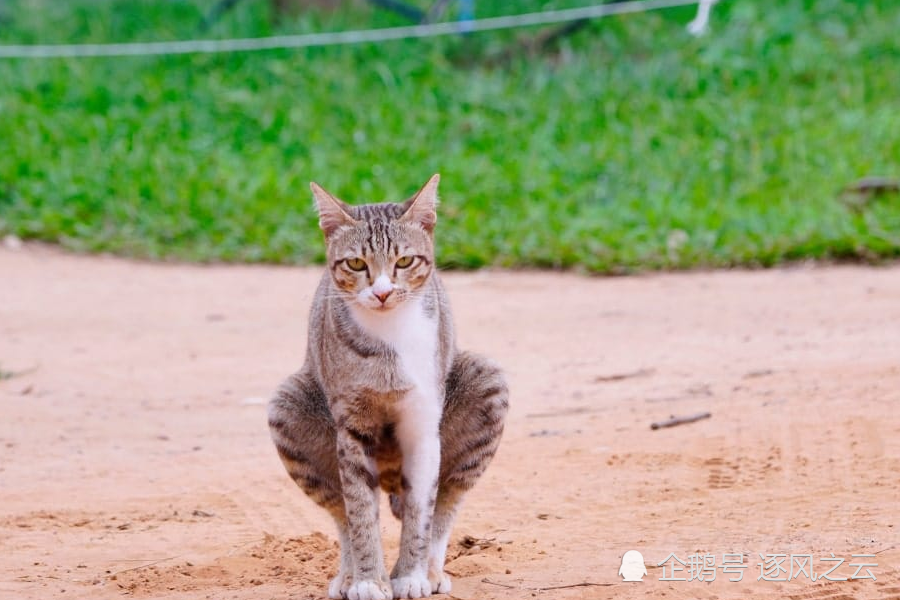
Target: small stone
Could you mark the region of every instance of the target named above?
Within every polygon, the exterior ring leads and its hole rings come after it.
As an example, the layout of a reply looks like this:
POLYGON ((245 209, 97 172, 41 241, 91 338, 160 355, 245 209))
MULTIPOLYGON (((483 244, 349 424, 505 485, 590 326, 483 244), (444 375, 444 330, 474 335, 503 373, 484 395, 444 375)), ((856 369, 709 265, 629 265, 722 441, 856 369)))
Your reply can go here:
POLYGON ((3 239, 3 245, 6 249, 16 251, 22 249, 22 240, 18 237, 11 234, 7 234, 3 239))

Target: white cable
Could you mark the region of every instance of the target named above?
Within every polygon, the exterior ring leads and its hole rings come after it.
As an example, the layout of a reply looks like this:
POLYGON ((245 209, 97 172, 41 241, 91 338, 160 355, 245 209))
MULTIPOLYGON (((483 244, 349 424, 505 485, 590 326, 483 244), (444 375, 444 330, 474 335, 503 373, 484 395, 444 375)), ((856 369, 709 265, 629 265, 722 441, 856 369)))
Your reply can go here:
POLYGON ((699 0, 698 7, 698 11, 696 17, 686 26, 689 33, 697 37, 701 36, 707 32, 711 7, 719 0, 699 0))
MULTIPOLYGON (((351 44, 448 35, 459 33, 462 25, 457 21, 377 29, 251 38, 194 40, 135 43, 52 45, 0 45, 0 58, 47 58, 141 56, 198 53, 219 53, 351 44)), ((635 0, 633 1, 535 13, 512 15, 465 21, 466 31, 488 31, 588 19, 698 4, 702 6, 711 0, 635 0)))

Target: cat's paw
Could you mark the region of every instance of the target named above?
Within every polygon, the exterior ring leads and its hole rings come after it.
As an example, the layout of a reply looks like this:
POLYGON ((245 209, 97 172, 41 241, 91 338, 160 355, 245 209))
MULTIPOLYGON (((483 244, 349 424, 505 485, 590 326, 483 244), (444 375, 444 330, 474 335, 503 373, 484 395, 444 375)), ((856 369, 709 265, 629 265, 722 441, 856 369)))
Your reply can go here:
POLYGON ((328 596, 331 600, 341 600, 347 597, 348 592, 352 584, 352 575, 349 573, 340 573, 329 583, 328 596))
POLYGON ((452 586, 450 577, 441 569, 441 570, 429 568, 428 578, 431 585, 432 593, 436 593, 445 594, 450 592, 452 586))
POLYGON ((378 580, 360 580, 352 583, 347 591, 346 596, 347 600, 392 600, 392 592, 391 587, 387 582, 378 580))
POLYGON ((393 597, 396 599, 408 599, 423 598, 431 595, 432 591, 432 586, 428 577, 424 574, 410 574, 391 579, 393 591, 393 597))

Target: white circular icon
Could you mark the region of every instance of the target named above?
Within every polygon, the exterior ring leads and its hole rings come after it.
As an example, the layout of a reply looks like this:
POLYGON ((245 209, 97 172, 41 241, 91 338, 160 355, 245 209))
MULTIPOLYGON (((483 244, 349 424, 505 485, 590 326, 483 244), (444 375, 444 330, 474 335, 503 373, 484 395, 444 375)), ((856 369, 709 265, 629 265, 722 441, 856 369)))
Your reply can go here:
POLYGON ((645 566, 642 554, 638 551, 634 550, 630 550, 625 553, 622 558, 622 562, 618 573, 627 582, 642 581, 642 577, 648 573, 645 566))

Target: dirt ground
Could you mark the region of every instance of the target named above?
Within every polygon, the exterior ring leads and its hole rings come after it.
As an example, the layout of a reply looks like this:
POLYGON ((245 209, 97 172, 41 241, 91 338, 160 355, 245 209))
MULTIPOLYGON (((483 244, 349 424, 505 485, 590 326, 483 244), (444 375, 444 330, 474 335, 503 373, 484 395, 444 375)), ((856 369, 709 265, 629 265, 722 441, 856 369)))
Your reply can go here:
MULTIPOLYGON (((454 577, 453 597, 465 600, 532 598, 788 598, 792 600, 900 599, 900 267, 839 267, 591 278, 571 274, 486 272, 445 274, 462 346, 491 355, 508 370, 513 405, 499 455, 464 506, 452 540, 448 569, 454 577), (862 561, 877 580, 813 581, 804 574, 787 583, 759 580, 761 554, 811 555, 815 574, 831 569, 830 555, 846 560, 830 577, 850 577, 862 561), (674 576, 688 578, 691 556, 711 555, 718 569, 715 582, 665 581, 659 564, 672 553, 688 565, 674 576), (640 550, 648 571, 642 582, 624 582, 616 573, 627 550, 640 550), (710 410, 712 418, 668 429, 650 430, 653 421, 710 410), (720 568, 728 553, 742 554, 746 568, 739 583, 720 568)), ((165 265, 67 255, 52 249, 30 246, 0 254, 0 599, 62 598, 271 599, 322 598, 338 559, 333 526, 289 481, 267 436, 264 402, 278 382, 303 362, 307 310, 320 269, 165 265)), ((397 549, 398 526, 383 508, 385 544, 389 558, 397 549)))

